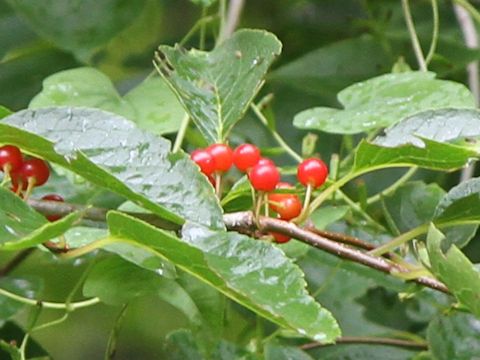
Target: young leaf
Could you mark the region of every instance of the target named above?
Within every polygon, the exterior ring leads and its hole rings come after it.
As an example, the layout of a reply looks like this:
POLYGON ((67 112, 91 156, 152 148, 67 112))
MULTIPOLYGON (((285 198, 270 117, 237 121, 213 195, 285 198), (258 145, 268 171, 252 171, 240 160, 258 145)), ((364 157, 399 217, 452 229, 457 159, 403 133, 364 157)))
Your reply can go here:
POLYGON ((331 133, 346 134, 353 134, 389 126, 409 116, 422 111, 443 108, 475 108, 475 103, 473 97, 469 90, 462 84, 449 81, 435 79, 434 73, 418 72, 404 72, 406 73, 385 74, 353 85, 341 91, 338 95, 339 102, 344 106, 343 110, 321 107, 306 110, 296 115, 294 121, 295 126, 304 129, 313 129, 331 133))
POLYGON ((455 245, 451 245, 445 252, 443 249, 442 242, 445 236, 432 225, 429 230, 427 238, 427 247, 433 274, 446 284, 448 288, 462 304, 464 304, 475 316, 480 316, 480 303, 478 300, 480 297, 480 273, 469 260, 455 245))
POLYGON ((282 326, 319 341, 327 343, 332 342, 340 333, 337 323, 328 311, 320 307, 306 291, 302 272, 278 249, 270 244, 254 240, 236 233, 214 232, 190 223, 185 226, 183 232, 184 239, 181 241, 169 233, 122 214, 110 211, 108 221, 112 241, 124 242, 135 246, 139 246, 173 262, 180 268, 209 284, 227 296, 270 320, 282 326))
POLYGON ((281 43, 274 35, 265 31, 251 30, 241 30, 210 52, 204 52, 196 50, 186 51, 179 47, 160 46, 157 59, 157 63, 160 73, 170 85, 199 129, 207 140, 212 143, 225 141, 234 124, 242 118, 250 103, 259 90, 263 83, 263 79, 270 65, 281 50, 281 43))
POLYGON ((460 360, 467 360, 476 359, 480 353, 480 324, 479 319, 469 314, 459 313, 454 313, 449 315, 444 315, 436 317, 429 325, 427 332, 427 337, 429 344, 430 350, 436 360, 449 360, 453 359, 460 360))
POLYGON ((156 77, 150 77, 131 90, 122 98, 109 78, 101 72, 93 68, 84 67, 59 72, 48 77, 43 81, 43 89, 29 104, 29 109, 35 109, 56 106, 73 106, 94 107, 121 115, 134 122, 141 128, 156 134, 163 134, 177 131, 185 114, 183 109, 173 93, 162 78, 156 77))
POLYGON ((313 360, 313 358, 299 348, 295 346, 288 345, 284 345, 274 340, 270 340, 272 341, 267 342, 264 349, 265 355, 265 360, 313 360))
POLYGON ((170 153, 170 143, 164 139, 137 129, 134 124, 117 115, 94 109, 60 107, 34 110, 25 110, 12 115, 0 122, 0 142, 8 142, 47 160, 58 164, 82 176, 89 181, 119 194, 164 218, 177 223, 182 223, 185 218, 216 228, 223 228, 221 211, 211 185, 195 164, 183 153, 170 153))
POLYGON ((63 234, 80 218, 81 214, 77 213, 73 213, 61 219, 54 222, 48 222, 45 217, 26 204, 21 198, 5 188, 0 187, 0 250, 12 251, 13 250, 18 250, 34 246, 63 234))

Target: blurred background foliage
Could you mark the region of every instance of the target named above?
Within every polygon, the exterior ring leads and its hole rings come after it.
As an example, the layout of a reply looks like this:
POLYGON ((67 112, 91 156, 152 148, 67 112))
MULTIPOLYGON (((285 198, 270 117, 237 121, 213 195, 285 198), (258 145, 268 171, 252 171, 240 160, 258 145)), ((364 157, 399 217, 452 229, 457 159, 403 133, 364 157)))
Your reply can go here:
MULTIPOLYGON (((203 11, 199 1, 175 0, 46 0, 40 1, 18 0, 0 0, 0 104, 14 110, 26 108, 33 96, 40 92, 44 78, 59 71, 84 66, 94 66, 111 78, 122 95, 151 73, 153 52, 159 44, 173 44, 180 41, 203 14, 216 14, 216 5, 203 11)), ((350 84, 390 71, 395 64, 416 67, 399 0, 248 0, 240 20, 240 27, 267 29, 277 35, 283 44, 283 52, 268 76, 262 94, 274 93, 274 99, 269 114, 275 121, 277 129, 298 152, 305 133, 292 127, 293 116, 300 111, 313 106, 337 106, 336 93, 350 84)), ((426 291, 427 301, 421 304, 414 301, 400 303, 397 297, 377 285, 389 282, 380 276, 374 281, 372 275, 352 277, 345 263, 329 256, 316 252, 303 257, 300 262, 317 297, 339 320, 345 335, 361 335, 399 331, 425 331, 431 308, 441 300, 426 291), (375 298, 375 312, 367 309, 375 298)), ((188 320, 177 309, 153 296, 135 300, 130 306, 119 338, 118 359, 159 359, 168 358, 164 351, 165 336, 171 331, 187 326, 188 320)), ((68 321, 38 333, 33 337, 57 359, 101 359, 112 326, 120 308, 102 305, 93 308, 75 312, 68 321)), ((465 65, 480 57, 480 50, 468 49, 465 45, 450 1, 440 1, 440 35, 437 51, 429 68, 441 77, 466 83, 465 65)), ((34 275, 43 279, 43 299, 64 299, 85 265, 79 259, 75 264, 58 262, 46 252, 38 252, 13 274, 19 277, 34 275)), ((242 343, 256 330, 251 327, 252 313, 229 302, 223 338, 242 343)), ((264 147, 275 146, 264 127, 249 114, 234 130, 233 138, 250 141, 264 147)), ((411 1, 416 26, 424 50, 429 47, 432 29, 432 15, 429 1, 411 1)), ((326 157, 342 148, 342 137, 328 134, 319 134, 316 150, 326 157)), ((399 170, 389 170, 380 176, 364 177, 368 192, 372 193, 383 188, 399 175, 399 170)), ((415 177, 429 182, 435 180, 445 187, 457 182, 458 174, 440 175, 422 170, 415 177)), ((206 48, 211 49, 219 23, 214 21, 207 26, 206 48)), ((479 261, 477 241, 472 241, 465 251, 474 261, 479 261)), ((344 358, 331 349, 317 355, 326 358, 344 358)), ((186 43, 186 47, 198 47, 199 39, 197 32, 186 43)), ((360 192, 355 186, 350 186, 349 193, 355 199, 360 192)), ((367 350, 351 348, 367 358, 371 358, 367 350)), ((53 319, 57 313, 45 311, 44 319, 53 319)), ((409 351, 399 349, 398 358, 404 358, 409 351)), ((395 359, 396 350, 382 349, 395 359)), ((25 321, 27 312, 16 317, 19 322, 25 321)), ((389 284, 388 288, 399 291, 399 284, 389 284)), ((188 139, 191 144, 196 141, 194 133, 188 139)), ((386 354, 377 350, 378 359, 386 354)))

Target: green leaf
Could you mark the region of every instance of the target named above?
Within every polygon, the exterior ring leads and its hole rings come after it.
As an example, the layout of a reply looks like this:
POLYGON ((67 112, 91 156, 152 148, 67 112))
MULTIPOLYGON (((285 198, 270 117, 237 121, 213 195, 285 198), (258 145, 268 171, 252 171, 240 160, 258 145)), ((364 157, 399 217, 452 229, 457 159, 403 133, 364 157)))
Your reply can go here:
POLYGON ((166 232, 120 213, 109 212, 108 223, 113 241, 123 242, 150 250, 158 255, 171 261, 180 268, 213 286, 227 296, 270 320, 280 325, 309 337, 326 343, 331 342, 339 335, 340 331, 333 317, 310 297, 306 291, 302 273, 280 250, 270 244, 254 240, 240 234, 221 232, 211 232, 205 228, 190 224, 185 226, 183 231, 184 241, 180 240, 166 232))
POLYGON ((173 332, 167 335, 165 346, 165 353, 168 354, 168 358, 172 360, 201 360, 205 359, 201 353, 199 348, 191 332, 185 329, 181 329, 173 332))
MULTIPOLYGON (((416 181, 405 184, 397 189, 393 195, 384 198, 385 205, 399 232, 403 233, 416 227, 433 221, 435 212, 438 204, 445 195, 445 191, 436 184, 431 184, 427 185, 420 181, 416 181)), ((478 226, 476 225, 465 225, 463 226, 457 226, 444 229, 445 233, 449 239, 459 247, 465 246, 468 242, 475 234, 478 226)))
POLYGON ((312 352, 312 354, 316 359, 329 360, 347 359, 362 360, 410 360, 417 352, 413 350, 396 347, 382 345, 362 344, 343 344, 338 346, 331 346, 319 348, 312 352))
POLYGON ((201 315, 197 307, 188 294, 176 281, 165 278, 151 271, 145 270, 116 256, 105 259, 95 264, 84 284, 83 289, 83 294, 88 297, 99 297, 101 301, 111 305, 119 305, 127 303, 136 298, 140 297, 156 295, 184 313, 191 323, 198 326, 201 321, 201 315))
POLYGON ((45 217, 37 212, 25 203, 21 198, 5 188, 0 187, 0 250, 9 251, 22 249, 34 246, 63 234, 79 219, 81 213, 73 213, 55 222, 48 222, 45 217))
POLYGON ((459 301, 463 304, 474 314, 480 317, 480 303, 478 300, 480 297, 480 273, 469 260, 455 245, 451 245, 448 250, 442 251, 442 242, 445 236, 432 225, 429 230, 427 238, 427 247, 431 265, 431 270, 435 276, 445 283, 448 288, 459 301))
POLYGON ((61 108, 63 107, 21 111, 6 118, 0 124, 0 142, 8 142, 47 160, 58 164, 80 175, 93 183, 117 193, 170 221, 182 223, 184 217, 215 228, 224 228, 221 211, 211 185, 195 164, 183 152, 170 154, 170 143, 164 139, 137 129, 134 124, 119 116, 96 109, 74 108, 61 108))
POLYGON ((0 359, 6 359, 5 352, 9 353, 13 360, 27 359, 32 360, 47 360, 51 359, 47 351, 34 339, 29 339, 27 347, 25 351, 25 357, 22 357, 18 347, 22 344, 22 341, 26 335, 25 331, 12 321, 10 321, 1 326, 0 327, 0 359))
POLYGON ((264 348, 265 356, 265 360, 313 360, 313 358, 306 353, 297 347, 293 346, 283 345, 277 341, 273 340, 268 342, 267 342, 264 348))
POLYGON ((56 106, 74 106, 93 107, 112 112, 125 117, 134 122, 141 128, 156 134, 162 134, 177 131, 185 114, 183 109, 173 93, 163 79, 159 77, 150 77, 134 88, 122 98, 109 78, 101 72, 93 68, 84 67, 60 72, 47 77, 43 82, 43 90, 30 102, 29 109, 35 109, 56 106))
POLYGON ((453 313, 453 314, 436 317, 429 325, 427 332, 427 337, 431 353, 434 355, 435 360, 468 360, 477 359, 480 352, 480 320, 470 314, 460 313, 453 313))
POLYGON ((225 141, 234 124, 242 118, 252 100, 259 90, 263 83, 263 78, 275 57, 281 53, 281 43, 274 35, 265 31, 251 30, 241 30, 210 52, 204 52, 196 50, 186 51, 179 47, 159 46, 158 64, 160 72, 176 93, 179 99, 205 138, 211 143, 225 141))
POLYGON ((225 321, 226 298, 219 291, 185 272, 181 272, 177 280, 182 287, 188 294, 198 310, 202 320, 202 326, 197 329, 201 336, 208 339, 212 337, 217 339, 221 336, 224 329, 225 321))
MULTIPOLYGON (((0 288, 24 297, 31 298, 35 298, 42 287, 42 283, 39 279, 29 278, 20 278, 8 276, 0 278, 0 288)), ((0 325, 5 320, 7 320, 14 315, 20 310, 24 308, 25 304, 1 295, 0 296, 0 325)))
POLYGON ((440 201, 435 211, 435 223, 438 225, 452 223, 457 223, 480 222, 480 178, 473 178, 459 184, 451 189, 440 201))
POLYGON ((389 147, 385 147, 362 141, 356 149, 353 172, 363 173, 384 168, 417 166, 429 169, 446 171, 453 170, 460 168, 467 164, 472 158, 478 158, 478 153, 470 149, 445 143, 440 143, 424 139, 425 146, 421 148, 411 145, 405 145, 393 148, 389 147))
POLYGON ((323 96, 327 93, 333 95, 340 89, 352 83, 377 75, 380 69, 388 69, 391 60, 377 40, 368 34, 362 36, 331 43, 310 52, 274 70, 267 78, 275 84, 280 83, 293 87, 297 91, 323 96))
POLYGON ((385 135, 375 138, 374 143, 386 147, 395 147, 407 144, 411 144, 420 148, 425 146, 423 139, 427 139, 443 143, 463 138, 480 137, 480 111, 473 109, 441 109, 439 110, 431 110, 419 113, 406 118, 400 122, 391 126, 385 130, 385 135))
POLYGON ((107 0, 99 2, 94 0, 84 0, 80 7, 78 2, 73 0, 50 0, 46 2, 33 2, 26 0, 8 0, 8 2, 22 18, 26 20, 31 27, 41 35, 64 49, 73 51, 81 58, 94 48, 105 43, 130 23, 135 17, 139 15, 145 5, 145 0, 136 1, 112 0, 107 0))
POLYGON ((321 230, 327 229, 327 226, 341 219, 346 215, 350 208, 351 207, 344 205, 346 206, 324 206, 314 211, 311 215, 311 219, 316 227, 321 230))
POLYGON ((331 133, 344 134, 354 134, 392 125, 409 116, 422 111, 449 107, 468 108, 475 108, 475 103, 472 95, 464 85, 448 81, 435 79, 433 73, 417 72, 408 72, 404 73, 386 74, 350 86, 338 93, 338 100, 344 106, 344 110, 321 107, 306 110, 296 115, 294 121, 295 126, 304 129, 313 129, 331 133))
POLYGON ((5 107, 0 105, 0 119, 1 119, 11 114, 11 111, 5 107))

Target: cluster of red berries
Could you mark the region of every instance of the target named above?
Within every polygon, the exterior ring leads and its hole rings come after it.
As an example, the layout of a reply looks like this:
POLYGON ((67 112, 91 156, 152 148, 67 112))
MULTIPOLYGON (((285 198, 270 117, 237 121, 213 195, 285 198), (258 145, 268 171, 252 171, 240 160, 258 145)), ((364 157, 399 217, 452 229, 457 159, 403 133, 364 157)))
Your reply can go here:
MULTIPOLYGON (((278 214, 278 218, 288 221, 297 217, 301 214, 303 206, 299 196, 291 192, 284 192, 288 189, 294 189, 294 185, 284 182, 280 182, 281 178, 280 173, 274 162, 267 158, 261 157, 260 150, 254 145, 246 143, 239 146, 234 150, 224 144, 214 144, 204 149, 198 149, 192 152, 191 159, 199 166, 201 170, 210 180, 214 184, 213 174, 227 172, 233 164, 240 171, 246 173, 253 188, 259 192, 268 193, 268 199, 269 207, 278 214), (279 189, 283 192, 273 192, 279 189)), ((297 177, 301 184, 312 189, 317 188, 324 184, 328 176, 328 168, 324 162, 316 157, 304 160, 297 168, 297 177)), ((272 233, 277 243, 287 242, 290 238, 281 234, 272 233)))
MULTIPOLYGON (((20 195, 24 190, 27 198, 31 191, 35 187, 41 186, 47 182, 50 176, 50 169, 45 161, 37 158, 33 158, 25 159, 18 147, 11 145, 5 145, 0 147, 0 169, 4 174, 4 182, 11 180, 12 185, 11 189, 20 195)), ((42 200, 58 201, 63 202, 64 200, 61 196, 54 194, 50 194, 42 197, 42 200)), ((50 215, 46 217, 50 221, 55 221, 61 217, 57 215, 50 215)))

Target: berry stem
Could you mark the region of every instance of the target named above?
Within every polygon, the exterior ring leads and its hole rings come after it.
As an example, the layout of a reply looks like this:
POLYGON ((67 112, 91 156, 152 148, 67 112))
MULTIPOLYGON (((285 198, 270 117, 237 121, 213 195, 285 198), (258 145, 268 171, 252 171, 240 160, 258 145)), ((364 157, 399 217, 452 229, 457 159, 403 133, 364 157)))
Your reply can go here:
POLYGON ((172 149, 173 154, 174 153, 178 152, 181 148, 183 141, 184 138, 189 125, 190 119, 189 115, 187 113, 183 118, 180 127, 176 136, 174 145, 172 149))
POLYGON ((3 168, 4 176, 4 177, 1 183, 0 182, 0 186, 3 186, 7 184, 11 179, 11 165, 7 163, 8 164, 5 164, 3 168))
POLYGON ((35 186, 36 182, 36 178, 34 177, 29 177, 28 179, 28 183, 26 191, 25 191, 23 199, 26 201, 30 196, 35 186))
POLYGON ((264 192, 262 191, 258 191, 256 199, 255 210, 254 214, 255 220, 259 219, 260 214, 261 210, 262 201, 264 197, 263 196, 264 192))
POLYGON ((264 208, 264 212, 265 216, 269 217, 269 206, 268 195, 269 194, 265 193, 263 195, 264 208))
POLYGON ((252 103, 250 106, 253 111, 255 114, 264 125, 271 131, 274 138, 277 142, 285 151, 288 154, 298 163, 302 162, 303 158, 298 154, 288 145, 277 131, 273 129, 270 129, 268 125, 268 121, 258 107, 258 106, 252 103))
POLYGON ((304 202, 300 215, 293 221, 298 224, 301 223, 307 219, 310 213, 309 209, 313 188, 311 184, 307 184, 304 202))
POLYGON ((217 172, 215 174, 215 192, 218 199, 221 200, 222 190, 222 173, 218 172, 217 172))

